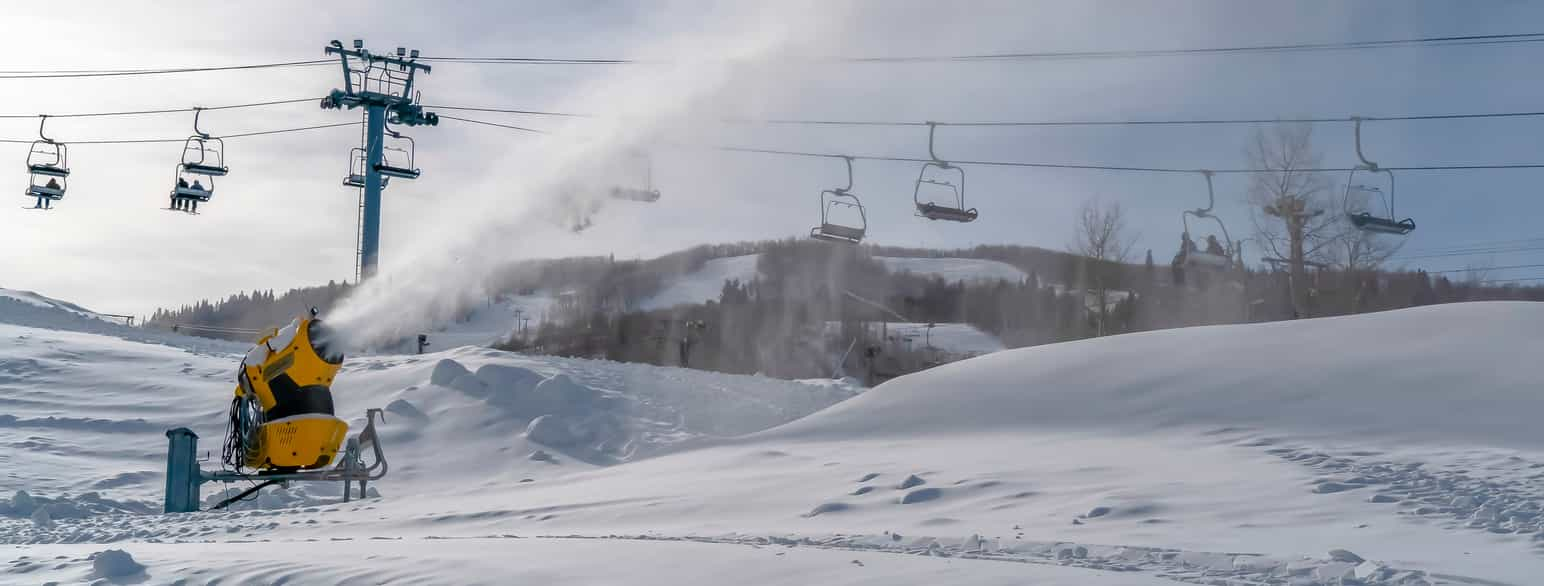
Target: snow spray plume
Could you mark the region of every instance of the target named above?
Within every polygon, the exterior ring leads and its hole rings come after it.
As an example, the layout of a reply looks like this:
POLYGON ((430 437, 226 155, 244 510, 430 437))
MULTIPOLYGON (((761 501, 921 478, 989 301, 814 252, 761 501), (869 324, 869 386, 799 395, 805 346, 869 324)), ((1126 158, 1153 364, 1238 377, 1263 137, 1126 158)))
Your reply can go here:
MULTIPOLYGON (((522 256, 552 254, 553 244, 586 227, 608 197, 603 163, 598 170, 595 161, 622 161, 628 151, 668 130, 689 127, 681 121, 693 108, 699 108, 732 80, 736 63, 764 59, 784 44, 788 28, 809 35, 808 7, 793 3, 773 3, 747 14, 722 15, 728 22, 702 28, 716 31, 671 35, 657 46, 643 47, 643 55, 668 56, 669 65, 655 64, 616 68, 561 102, 564 109, 600 114, 592 119, 571 119, 549 129, 551 134, 518 144, 509 164, 494 167, 515 170, 519 182, 500 182, 496 187, 463 191, 462 208, 414 236, 421 242, 445 244, 418 247, 359 287, 328 317, 349 349, 377 348, 450 322, 488 297, 486 278, 500 267, 522 256), (563 230, 553 228, 554 217, 563 230)), ((653 11, 659 18, 670 18, 674 10, 653 11)), ((699 18, 700 6, 683 8, 699 18)))

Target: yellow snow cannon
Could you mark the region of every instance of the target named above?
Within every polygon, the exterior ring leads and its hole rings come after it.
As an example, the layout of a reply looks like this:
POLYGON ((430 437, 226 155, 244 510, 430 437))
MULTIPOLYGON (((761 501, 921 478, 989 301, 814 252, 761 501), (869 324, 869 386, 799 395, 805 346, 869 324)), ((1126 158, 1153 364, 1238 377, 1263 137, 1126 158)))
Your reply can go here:
POLYGON ((230 412, 229 431, 221 458, 228 467, 272 474, 318 469, 328 466, 336 456, 348 431, 347 423, 334 415, 333 397, 330 387, 344 359, 329 331, 313 310, 310 316, 298 318, 282 329, 268 331, 248 353, 241 364, 230 412))

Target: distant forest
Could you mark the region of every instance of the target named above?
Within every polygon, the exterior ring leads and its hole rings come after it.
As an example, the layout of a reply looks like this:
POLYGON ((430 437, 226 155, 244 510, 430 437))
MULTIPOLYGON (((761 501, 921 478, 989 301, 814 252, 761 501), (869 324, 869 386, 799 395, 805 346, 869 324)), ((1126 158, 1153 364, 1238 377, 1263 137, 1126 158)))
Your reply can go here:
MULTIPOLYGON (((1544 286, 1488 286, 1420 272, 1318 269, 1307 274, 1305 315, 1295 310, 1287 271, 1234 268, 1212 272, 1189 270, 1185 276, 1167 263, 1154 263, 1150 251, 1141 264, 1100 261, 1072 253, 1020 246, 989 246, 946 251, 870 246, 836 246, 803 238, 697 247, 655 259, 630 261, 601 257, 519 262, 490 275, 489 291, 510 295, 540 292, 561 297, 531 333, 511 337, 500 347, 524 352, 598 358, 794 378, 830 376, 839 371, 875 382, 959 358, 876 335, 875 322, 969 323, 1016 347, 1166 328, 1352 314, 1440 303, 1482 300, 1544 300, 1544 286), (757 279, 724 282, 718 301, 650 311, 638 307, 672 279, 702 267, 709 259, 760 253, 757 279), (1020 281, 956 282, 906 273, 890 273, 874 256, 975 258, 1000 261, 1021 269, 1028 277, 1020 281)), ((170 310, 158 310, 146 325, 217 337, 252 339, 245 331, 279 325, 313 305, 325 312, 349 294, 350 284, 330 283, 324 287, 245 293, 170 310)))

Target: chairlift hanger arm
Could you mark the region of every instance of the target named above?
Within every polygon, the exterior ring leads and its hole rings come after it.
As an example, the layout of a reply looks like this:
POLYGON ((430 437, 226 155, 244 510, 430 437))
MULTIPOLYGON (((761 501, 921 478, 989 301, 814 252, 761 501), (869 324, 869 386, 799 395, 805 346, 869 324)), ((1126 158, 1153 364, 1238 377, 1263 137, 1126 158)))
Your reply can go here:
POLYGON ((1202 209, 1195 210, 1196 217, 1209 217, 1215 205, 1215 200, 1213 180, 1214 171, 1208 170, 1200 170, 1200 172, 1206 180, 1208 191, 1208 205, 1202 209))
POLYGON ((206 139, 210 138, 209 133, 202 131, 199 124, 201 113, 205 108, 195 106, 193 109, 195 114, 194 127, 195 134, 202 138, 206 139))
POLYGON ((934 141, 937 127, 939 123, 932 121, 925 122, 929 128, 928 153, 930 158, 934 161, 941 164, 945 168, 950 168, 949 163, 937 157, 934 148, 934 141))
POLYGON ((1354 125, 1354 129, 1355 151, 1359 159, 1366 169, 1376 172, 1381 169, 1378 164, 1367 159, 1363 153, 1362 149, 1361 134, 1361 123, 1363 119, 1360 117, 1352 117, 1352 121, 1354 125))
POLYGON ((44 132, 46 121, 49 115, 45 114, 40 114, 40 123, 38 133, 41 140, 51 144, 57 142, 45 135, 44 132))

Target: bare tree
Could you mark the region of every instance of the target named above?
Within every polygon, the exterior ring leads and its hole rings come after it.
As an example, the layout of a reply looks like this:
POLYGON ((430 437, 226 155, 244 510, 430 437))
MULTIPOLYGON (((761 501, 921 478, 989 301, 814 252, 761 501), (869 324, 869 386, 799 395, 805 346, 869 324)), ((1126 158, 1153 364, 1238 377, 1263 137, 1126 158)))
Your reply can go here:
POLYGON ((1253 174, 1247 196, 1257 240, 1267 253, 1288 262, 1290 291, 1294 312, 1297 316, 1307 316, 1308 286, 1306 267, 1308 263, 1328 263, 1333 261, 1334 247, 1344 236, 1344 223, 1328 180, 1320 174, 1309 171, 1319 166, 1320 157, 1312 148, 1312 127, 1306 124, 1275 124, 1266 129, 1257 129, 1245 149, 1245 156, 1251 166, 1266 172, 1253 174))
POLYGON ((1462 282, 1475 286, 1480 286, 1486 283, 1491 277, 1494 265, 1488 261, 1475 262, 1467 263, 1463 271, 1462 282))
POLYGON ((1129 258, 1137 237, 1128 233, 1123 210, 1118 202, 1111 202, 1107 205, 1097 199, 1084 201, 1079 209, 1074 243, 1070 247, 1072 252, 1084 258, 1082 274, 1085 289, 1093 289, 1098 305, 1098 335, 1106 334, 1109 315, 1108 291, 1111 273, 1119 269, 1129 258))

